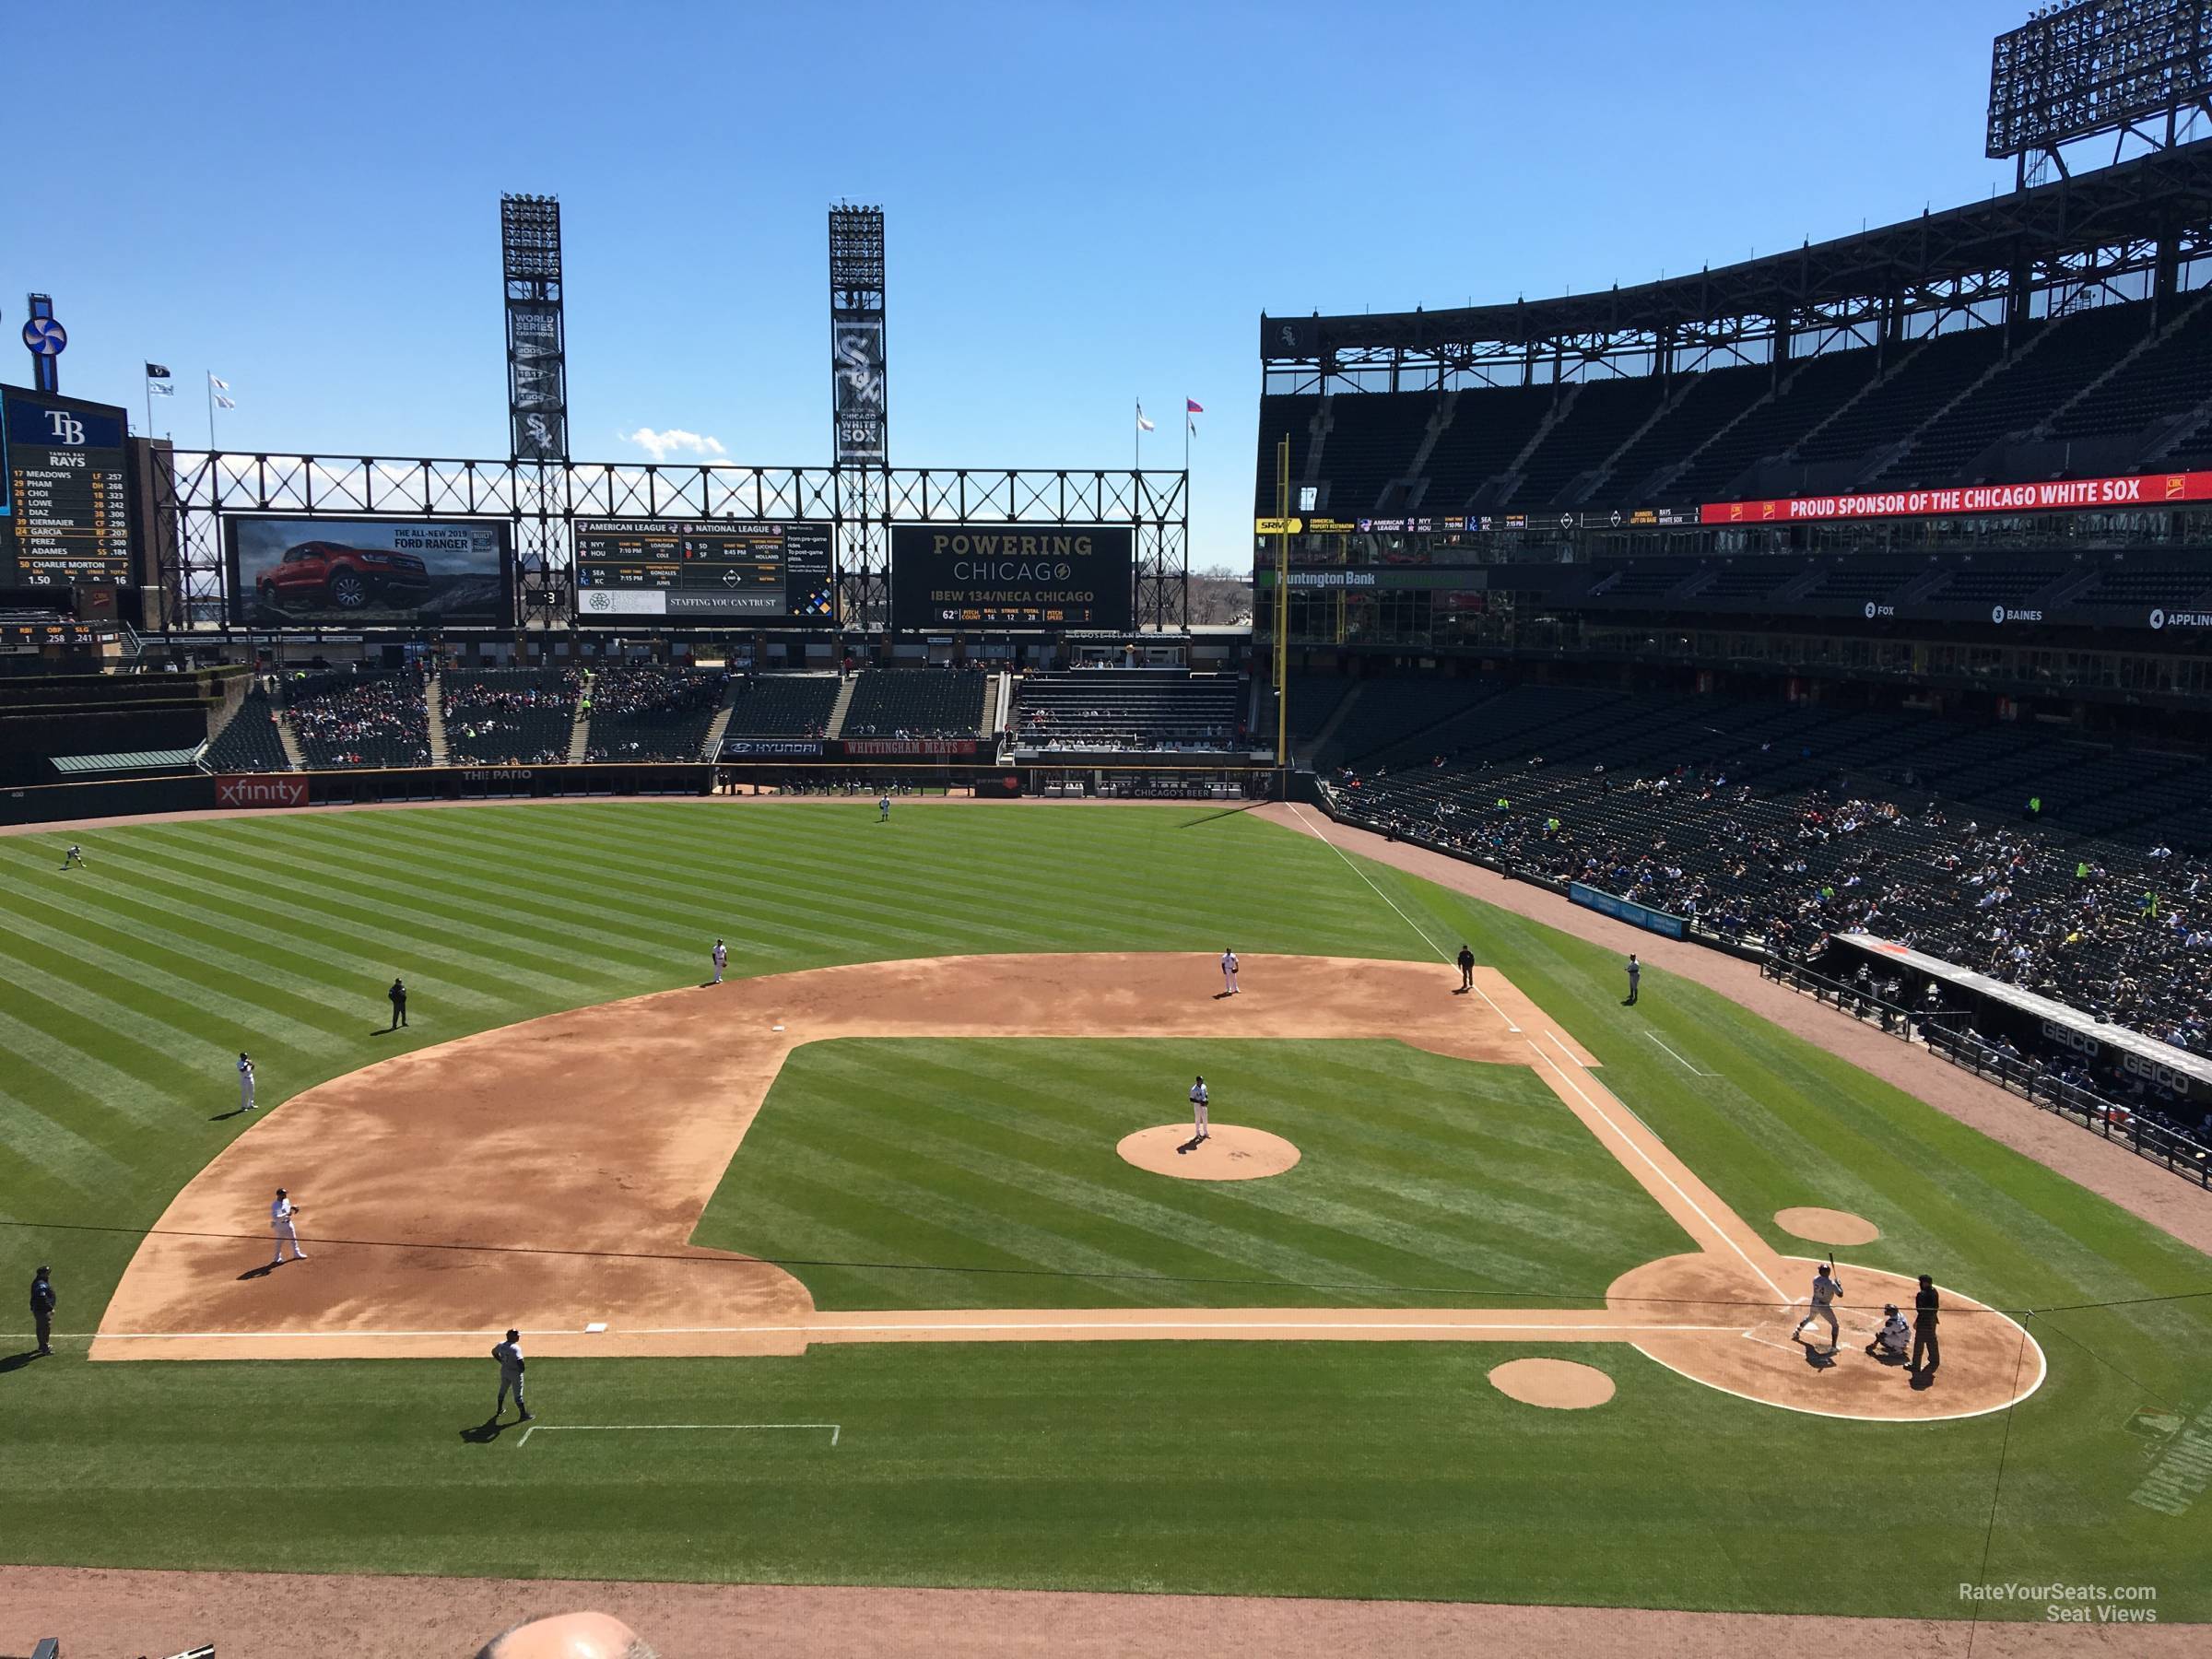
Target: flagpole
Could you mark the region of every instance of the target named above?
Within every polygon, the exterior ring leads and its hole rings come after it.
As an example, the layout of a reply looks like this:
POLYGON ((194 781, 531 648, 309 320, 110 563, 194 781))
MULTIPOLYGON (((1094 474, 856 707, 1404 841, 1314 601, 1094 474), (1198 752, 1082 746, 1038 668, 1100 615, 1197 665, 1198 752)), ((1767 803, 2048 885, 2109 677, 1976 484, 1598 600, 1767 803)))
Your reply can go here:
POLYGON ((211 371, 205 371, 204 374, 206 382, 206 390, 207 401, 208 447, 212 453, 216 448, 215 427, 214 377, 211 371))
POLYGON ((150 441, 152 437, 151 406, 151 399, 152 384, 150 376, 145 378, 145 399, 147 418, 145 435, 150 441))

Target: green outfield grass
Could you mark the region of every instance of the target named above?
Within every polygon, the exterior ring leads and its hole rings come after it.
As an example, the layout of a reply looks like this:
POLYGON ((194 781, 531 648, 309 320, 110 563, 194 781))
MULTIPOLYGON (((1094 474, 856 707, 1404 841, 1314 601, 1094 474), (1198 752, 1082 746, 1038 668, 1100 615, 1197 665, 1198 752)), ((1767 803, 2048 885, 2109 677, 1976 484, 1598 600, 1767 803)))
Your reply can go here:
MULTIPOLYGON (((2129 1501, 2168 1441, 2136 1424, 2145 1407, 2212 1414, 2212 1296, 2211 1262, 2070 1183, 1709 994, 1653 971, 1628 1011, 1613 954, 1237 813, 902 806, 888 826, 865 805, 605 804, 288 816, 79 832, 92 868, 59 874, 60 835, 0 839, 0 1257, 19 1288, 37 1259, 55 1265, 65 1332, 89 1331, 143 1225, 236 1132, 234 1053, 255 1052, 265 1105, 382 1055, 560 1008, 698 982, 716 933, 750 972, 898 956, 1006 950, 1235 948, 1433 959, 1465 937, 1591 1048, 1613 1089, 1776 1245, 1775 1208, 1818 1203, 1866 1214, 1885 1236, 1846 1258, 1937 1278, 2004 1306, 2131 1303, 2037 1317, 2051 1380, 2017 1412, 1915 1429, 1819 1419, 1732 1400, 1617 1348, 1594 1356, 1620 1387, 1602 1410, 1550 1414, 1504 1401, 1483 1376, 1519 1350, 1493 1345, 1182 1343, 830 1347, 796 1360, 540 1361, 530 1375, 543 1422, 838 1421, 841 1438, 620 1434, 464 1440, 490 1404, 488 1363, 115 1364, 0 1359, 0 1557, 28 1562, 1230 1591, 1964 1616, 1962 1580, 2157 1584, 2165 1620, 2212 1618, 2212 1495, 2177 1517, 2129 1501), (381 991, 396 971, 414 987, 413 1028, 384 1039, 381 991), (1718 1077, 1694 1077, 1652 1035, 1718 1077)), ((1177 1118, 1186 1044, 849 1042, 795 1055, 704 1224, 701 1240, 835 1260, 1059 1269, 1108 1258, 1171 1277, 1217 1264, 1302 1282, 1315 1266, 1388 1282, 1412 1265, 1496 1283, 1585 1282, 1673 1245, 1648 1199, 1571 1142, 1571 1121, 1512 1069, 1465 1066, 1381 1044, 1206 1044, 1205 1070, 1296 1120, 1310 1167, 1230 1195, 1124 1177, 1024 1121, 1035 1104, 1091 1133, 1177 1118), (1354 1134, 1371 1095, 1382 1095, 1387 1134, 1354 1134), (1051 1077, 1024 1084, 1021 1053, 1051 1050, 1051 1077), (1365 1174, 1322 1164, 1349 1134, 1365 1174), (1532 1188, 1571 1197, 1547 1220, 1532 1188)), ((842 1306, 1113 1302, 1045 1275, 994 1275, 987 1296, 951 1275, 806 1268, 818 1295, 842 1306)))
POLYGON ((801 1047, 785 1065, 703 1219, 696 1241, 792 1262, 819 1307, 844 1309, 1135 1306, 1418 1306, 1482 1296, 1539 1297, 1546 1306, 1602 1306, 1604 1288, 1632 1266, 1695 1246, 1529 1069, 1451 1060, 1388 1041, 843 1041, 801 1047), (1267 1129, 1300 1147, 1299 1166, 1263 1182, 1174 1182, 1131 1167, 1114 1153, 1122 1135, 1176 1118, 1194 1073, 1207 1077, 1217 1119, 1267 1129))

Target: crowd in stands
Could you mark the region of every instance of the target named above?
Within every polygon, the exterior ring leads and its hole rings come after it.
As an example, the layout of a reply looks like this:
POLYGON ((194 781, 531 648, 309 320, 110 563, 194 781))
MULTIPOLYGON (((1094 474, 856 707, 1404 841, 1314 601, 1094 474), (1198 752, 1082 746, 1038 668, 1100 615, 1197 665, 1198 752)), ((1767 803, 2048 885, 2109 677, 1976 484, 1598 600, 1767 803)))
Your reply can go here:
POLYGON ((429 765, 430 758, 428 714, 423 677, 416 670, 389 674, 308 677, 291 685, 289 716, 312 768, 353 766, 409 767, 429 765))
POLYGON ((582 693, 580 713, 591 723, 585 759, 594 760, 630 761, 684 761, 700 759, 704 740, 730 682, 727 672, 651 666, 605 668, 592 676, 582 693))
POLYGON ((566 759, 582 677, 571 670, 483 670, 471 673, 454 670, 441 677, 441 706, 447 752, 451 759, 488 764, 557 765, 566 759))
POLYGON ((1820 789, 1764 797, 1721 768, 1686 767, 1618 778, 1603 767, 1547 768, 1540 755, 1523 767, 1450 768, 1443 758, 1396 774, 1340 771, 1332 786, 1346 813, 1390 833, 1469 853, 1487 863, 1562 884, 1575 880, 1800 960, 1817 957, 1830 934, 1870 933, 2048 996, 2194 1053, 2212 1049, 2212 863, 2171 851, 2056 838, 2034 824, 1983 824, 1934 802, 1912 810, 1890 799, 1836 795, 1820 789))

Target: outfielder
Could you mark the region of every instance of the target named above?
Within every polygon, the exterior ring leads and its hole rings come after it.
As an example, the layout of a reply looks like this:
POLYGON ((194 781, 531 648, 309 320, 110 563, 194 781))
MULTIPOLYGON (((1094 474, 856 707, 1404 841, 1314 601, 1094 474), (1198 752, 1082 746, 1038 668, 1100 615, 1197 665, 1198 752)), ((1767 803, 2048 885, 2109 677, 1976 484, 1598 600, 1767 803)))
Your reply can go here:
POLYGON ((284 1245, 289 1241, 293 1253, 292 1260, 305 1260, 304 1252, 300 1250, 295 1229, 295 1218, 301 1213, 290 1201, 286 1189, 278 1188, 270 1209, 276 1253, 271 1266, 282 1263, 284 1245))
POLYGON ((255 1110, 255 1069, 248 1053, 241 1051, 239 1055, 237 1065, 241 1091, 241 1103, 238 1110, 241 1112, 250 1112, 255 1110))
POLYGON ((1202 1141, 1211 1136, 1208 1117, 1209 1094, 1203 1077, 1199 1075, 1189 1091, 1189 1098, 1194 1109, 1195 1138, 1202 1141))
POLYGON ((496 1422, 503 1413, 508 1394, 512 1389, 521 1421, 533 1420, 533 1415, 526 1407, 524 1397, 525 1363, 519 1343, 519 1330, 510 1328, 505 1338, 491 1350, 491 1356, 500 1365, 499 1391, 492 1420, 496 1422))
POLYGON ((1808 1311, 1793 1331, 1793 1340, 1801 1335, 1806 1326, 1818 1318, 1825 1321, 1830 1332, 1829 1353, 1836 1352, 1840 1340, 1839 1325, 1832 1306, 1834 1300, 1843 1292, 1830 1262, 1822 1265, 1813 1279, 1808 1311))
POLYGON ((1233 995, 1239 993, 1237 978, 1239 967, 1238 959, 1233 950, 1226 948, 1220 959, 1220 967, 1225 984, 1224 995, 1233 995))
POLYGON ((65 851, 61 869, 66 870, 72 867, 88 867, 80 846, 72 843, 65 851))
POLYGON ((717 984, 723 983, 727 959, 727 948, 724 941, 717 937, 711 953, 713 970, 712 983, 717 984))
POLYGON ((888 821, 891 808, 890 799, 887 794, 880 797, 878 802, 879 815, 879 823, 888 821))

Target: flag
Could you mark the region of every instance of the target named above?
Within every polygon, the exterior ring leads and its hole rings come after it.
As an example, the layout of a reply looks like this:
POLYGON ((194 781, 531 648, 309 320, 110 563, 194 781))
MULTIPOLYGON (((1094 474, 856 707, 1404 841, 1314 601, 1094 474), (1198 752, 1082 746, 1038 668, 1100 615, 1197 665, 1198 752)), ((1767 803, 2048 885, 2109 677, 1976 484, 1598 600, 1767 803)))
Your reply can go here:
POLYGON ((1155 424, 1145 417, 1140 401, 1136 406, 1136 424, 1138 431, 1151 431, 1156 429, 1155 424))
POLYGON ((207 378, 212 389, 218 392, 228 391, 230 387, 228 382, 216 376, 209 371, 207 378))
POLYGON ((171 371, 165 366, 148 362, 145 364, 145 374, 147 379, 166 381, 171 378, 171 371))
POLYGON ((1186 415, 1192 415, 1206 412, 1201 405, 1186 396, 1186 415))
POLYGON ((237 406, 234 401, 227 396, 218 394, 215 395, 214 400, 218 406, 226 409, 233 409, 237 406))

